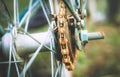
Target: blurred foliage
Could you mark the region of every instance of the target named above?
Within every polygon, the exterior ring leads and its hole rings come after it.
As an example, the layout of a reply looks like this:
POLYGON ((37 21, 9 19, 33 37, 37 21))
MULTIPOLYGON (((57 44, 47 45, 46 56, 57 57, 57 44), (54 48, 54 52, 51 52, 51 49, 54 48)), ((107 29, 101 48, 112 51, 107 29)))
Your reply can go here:
POLYGON ((105 39, 101 40, 91 41, 87 44, 85 48, 85 52, 84 54, 80 52, 79 54, 79 58, 77 64, 76 63, 76 68, 74 72, 74 77, 120 77, 120 60, 119 62, 120 58, 120 46, 119 48, 120 44, 120 35, 119 37, 120 30, 119 32, 120 28, 120 27, 117 27, 113 24, 106 24, 102 25, 104 24, 98 25, 98 24, 94 26, 93 26, 91 30, 100 31, 104 31, 105 33, 105 39))
POLYGON ((50 60, 51 56, 50 58, 50 53, 46 52, 41 52, 37 57, 33 64, 31 68, 32 71, 33 69, 32 74, 32 76, 37 77, 41 76, 42 77, 51 77, 51 64, 50 60))

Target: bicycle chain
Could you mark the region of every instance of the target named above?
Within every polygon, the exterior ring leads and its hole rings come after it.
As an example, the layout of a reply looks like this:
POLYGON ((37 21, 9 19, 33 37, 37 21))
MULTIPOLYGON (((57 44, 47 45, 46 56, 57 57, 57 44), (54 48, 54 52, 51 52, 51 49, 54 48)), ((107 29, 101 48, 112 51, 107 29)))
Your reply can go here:
POLYGON ((57 18, 58 32, 59 37, 58 38, 60 46, 61 53, 62 57, 61 60, 65 65, 68 70, 73 70, 74 69, 74 65, 76 60, 76 53, 75 42, 74 37, 75 39, 74 32, 74 26, 72 26, 74 22, 74 18, 71 17, 71 18, 67 16, 67 10, 63 2, 60 0, 60 4, 59 11, 57 18))

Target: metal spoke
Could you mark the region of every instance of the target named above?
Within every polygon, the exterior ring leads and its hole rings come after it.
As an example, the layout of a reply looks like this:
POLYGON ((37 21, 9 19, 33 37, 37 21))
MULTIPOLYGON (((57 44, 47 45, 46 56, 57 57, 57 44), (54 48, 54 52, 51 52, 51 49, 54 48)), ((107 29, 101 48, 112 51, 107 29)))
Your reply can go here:
POLYGON ((42 0, 39 0, 44 13, 47 20, 48 24, 50 27, 51 29, 51 24, 48 16, 44 6, 42 0))
MULTIPOLYGON (((20 73, 19 70, 18 65, 19 64, 15 63, 16 70, 18 75, 18 77, 20 77, 20 73)), ((14 51, 15 53, 16 51, 14 46, 13 45, 13 49, 14 53, 13 51, 13 57, 14 61, 17 61, 15 55, 14 51)))
MULTIPOLYGON (((3 61, 5 62, 0 62, 0 64, 7 64, 10 62, 8 61, 3 61)), ((19 63, 24 61, 11 61, 10 63, 19 63)))
MULTIPOLYGON (((12 42, 10 41, 10 45, 9 54, 9 62, 8 66, 7 77, 10 77, 11 63, 12 55, 11 57, 12 51, 12 42)), ((10 38, 11 41, 12 39, 12 36, 10 38)))
POLYGON ((83 7, 83 0, 80 0, 80 11, 82 11, 83 7))
POLYGON ((51 12, 51 14, 54 14, 53 2, 54 1, 50 0, 49 1, 51 12))
POLYGON ((84 0, 83 9, 86 9, 87 4, 87 0, 84 0))
MULTIPOLYGON (((54 77, 54 54, 55 53, 51 52, 51 73, 52 77, 54 77)), ((50 47, 51 45, 50 49, 51 48, 52 51, 54 47, 55 47, 53 39, 51 37, 50 47)))
POLYGON ((86 9, 87 1, 88 0, 80 0, 80 10, 83 11, 81 10, 86 9))
POLYGON ((63 66, 62 71, 62 75, 65 76, 67 75, 65 74, 67 69, 66 70, 65 66, 63 66))
POLYGON ((74 0, 69 0, 70 4, 71 4, 71 8, 75 10, 77 10, 73 7, 76 5, 73 4, 75 4, 74 0))
POLYGON ((51 76, 54 77, 54 65, 53 58, 54 60, 53 54, 51 51, 51 76))
POLYGON ((57 16, 59 11, 59 9, 58 11, 59 5, 59 4, 58 0, 54 0, 55 4, 55 7, 58 7, 58 8, 55 8, 56 12, 55 12, 57 16))
POLYGON ((60 73, 61 68, 62 66, 60 62, 59 63, 56 70, 55 77, 58 77, 60 73))
POLYGON ((59 65, 58 77, 61 77, 62 72, 62 68, 63 66, 61 62, 59 62, 60 67, 59 65))
POLYGON ((14 9, 14 24, 16 27, 18 23, 19 25, 19 11, 18 0, 14 0, 14 7, 13 5, 14 9))
MULTIPOLYGON (((28 33, 26 34, 33 39, 35 41, 40 44, 42 43, 40 42, 33 37, 28 33)), ((51 48, 46 45, 42 45, 45 47, 51 51, 51 52, 55 53, 55 51, 51 49, 51 48)), ((50 38, 51 38, 51 37, 50 36, 50 38)))
POLYGON ((81 20, 79 16, 76 12, 76 11, 71 4, 69 0, 63 0, 63 1, 71 13, 75 18, 76 20, 80 22, 81 20), (69 1, 69 2, 68 3, 68 1, 69 1))
MULTIPOLYGON (((52 33, 53 23, 55 22, 52 21, 51 23, 50 21, 47 14, 44 6, 42 1, 40 0, 40 3, 41 5, 46 18, 51 31, 52 33)), ((53 8, 52 10, 53 7, 50 8, 52 9, 51 12, 53 12, 53 8)), ((52 2, 49 4, 52 5, 52 2)), ((52 35, 54 36, 53 32, 52 35)))
POLYGON ((27 64, 23 69, 22 74, 21 72, 21 77, 24 76, 24 75, 31 65, 37 56, 39 52, 43 46, 43 45, 48 38, 49 33, 50 30, 48 28, 48 33, 47 31, 48 34, 47 34, 45 39, 43 40, 41 44, 37 49, 31 58, 28 62, 27 64))
POLYGON ((28 15, 25 26, 25 32, 27 32, 30 19, 31 14, 32 4, 33 0, 30 0, 28 12, 28 15))
MULTIPOLYGON (((25 24, 25 21, 29 14, 28 10, 22 18, 18 26, 20 28, 21 27, 24 22, 25 24)), ((31 8, 32 12, 34 12, 39 8, 35 8, 41 6, 39 5, 39 1, 37 0, 33 5, 31 8)), ((31 13, 31 15, 32 15, 32 14, 31 13)))
MULTIPOLYGON (((27 63, 27 59, 26 61, 25 59, 24 66, 23 68, 26 68, 27 63)), ((24 76, 19 75, 21 76, 19 77, 25 77, 26 73, 25 71, 23 75, 24 76)))
POLYGON ((18 1, 14 0, 14 7, 13 5, 14 9, 14 23, 16 27, 17 14, 17 6, 16 8, 17 3, 16 2, 18 1))
MULTIPOLYGON (((23 28, 20 28, 20 30, 24 32, 24 33, 35 41, 39 44, 40 44, 42 43, 37 40, 32 36, 31 36, 29 32, 25 32, 23 28)), ((56 52, 54 50, 50 50, 52 49, 46 45, 43 45, 43 47, 47 48, 49 50, 54 53, 56 52)), ((51 36, 50 37, 51 39, 51 36)))

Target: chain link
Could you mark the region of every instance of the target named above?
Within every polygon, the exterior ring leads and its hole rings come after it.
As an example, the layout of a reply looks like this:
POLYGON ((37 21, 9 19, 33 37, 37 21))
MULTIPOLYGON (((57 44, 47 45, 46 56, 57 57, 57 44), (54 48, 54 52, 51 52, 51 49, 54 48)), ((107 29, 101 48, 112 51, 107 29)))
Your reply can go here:
MULTIPOLYGON (((59 38, 58 36, 61 51, 62 57, 62 61, 65 65, 68 70, 73 70, 75 62, 75 60, 74 60, 76 56, 75 57, 75 53, 73 54, 71 42, 71 41, 68 39, 72 37, 69 37, 70 34, 69 33, 70 29, 69 31, 68 25, 68 21, 67 17, 68 19, 67 15, 68 17, 67 12, 67 7, 66 9, 64 2, 63 4, 62 0, 60 0, 59 12, 57 18, 58 32, 59 38)), ((73 21, 72 24, 73 26, 73 21)))

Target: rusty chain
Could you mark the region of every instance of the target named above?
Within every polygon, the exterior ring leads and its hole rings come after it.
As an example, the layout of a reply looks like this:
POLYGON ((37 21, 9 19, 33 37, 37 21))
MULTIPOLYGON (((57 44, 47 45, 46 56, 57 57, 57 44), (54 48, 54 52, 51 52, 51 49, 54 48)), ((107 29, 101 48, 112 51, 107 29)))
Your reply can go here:
POLYGON ((63 0, 60 0, 59 12, 58 13, 57 20, 58 34, 58 39, 59 43, 58 41, 60 48, 60 53, 62 57, 61 56, 61 60, 65 65, 68 70, 72 70, 74 69, 75 61, 76 63, 76 58, 77 48, 75 46, 75 35, 74 22, 74 18, 72 16, 68 16, 67 9, 65 5, 62 1, 63 0))

